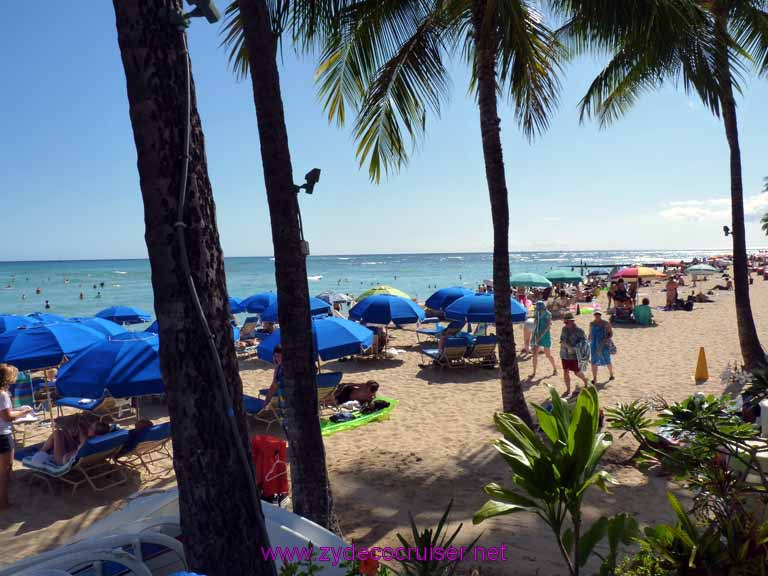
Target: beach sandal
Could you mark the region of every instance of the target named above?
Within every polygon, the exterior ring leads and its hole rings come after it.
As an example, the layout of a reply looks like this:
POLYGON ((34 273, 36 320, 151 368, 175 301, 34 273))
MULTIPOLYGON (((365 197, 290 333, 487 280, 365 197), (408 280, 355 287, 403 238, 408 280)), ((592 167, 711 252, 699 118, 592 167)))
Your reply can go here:
POLYGON ((609 379, 609 381, 611 381, 615 380, 615 377, 614 376, 610 376, 609 379))
POLYGON ((575 398, 580 394, 581 390, 577 388, 577 389, 574 390, 569 397, 571 399, 575 398))
POLYGON ((567 398, 570 394, 571 393, 570 390, 566 390, 559 396, 562 398, 567 398))

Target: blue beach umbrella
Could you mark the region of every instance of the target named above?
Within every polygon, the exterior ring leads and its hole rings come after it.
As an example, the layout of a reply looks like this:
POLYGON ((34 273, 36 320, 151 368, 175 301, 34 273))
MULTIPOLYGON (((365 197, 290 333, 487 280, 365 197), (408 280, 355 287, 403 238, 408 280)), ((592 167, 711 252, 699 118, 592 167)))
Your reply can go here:
POLYGON ((232 314, 236 314, 241 313, 246 311, 242 304, 242 300, 238 298, 230 296, 229 299, 230 311, 232 314))
MULTIPOLYGON (((364 349, 372 345, 373 331, 359 324, 342 318, 330 317, 312 319, 313 340, 316 353, 323 360, 330 360, 360 353, 364 349)), ((280 344, 280 329, 278 329, 262 341, 257 349, 258 357, 271 363, 273 358, 274 348, 280 344)))
POLYGON ((551 281, 544 276, 535 273, 523 272, 521 273, 516 273, 510 277, 510 283, 512 286, 529 287, 540 287, 544 288, 551 287, 552 285, 551 281))
POLYGON ((93 317, 75 317, 70 319, 70 321, 89 327, 101 333, 106 336, 114 336, 128 332, 124 327, 109 320, 93 317))
POLYGON ((49 323, 66 322, 67 318, 59 315, 47 313, 40 312, 36 312, 27 315, 27 317, 42 323, 49 323))
POLYGON ((97 342, 104 340, 104 335, 96 330, 80 324, 68 321, 59 323, 41 324, 18 329, 0 334, 0 361, 14 365, 20 370, 32 370, 59 366, 65 357, 71 358, 86 348, 97 342))
POLYGON ((454 287, 442 288, 433 293, 425 302, 426 307, 435 310, 443 310, 454 301, 464 296, 473 294, 473 291, 463 287, 455 286, 454 287))
MULTIPOLYGON (((310 297, 309 302, 311 316, 325 315, 331 313, 331 305, 327 302, 318 298, 310 297)), ((266 308, 260 315, 262 321, 269 322, 278 322, 278 301, 276 298, 275 301, 266 308)))
POLYGON ((266 310, 269 306, 277 301, 277 297, 275 293, 271 292, 265 292, 252 295, 242 301, 241 304, 245 311, 253 313, 260 314, 266 310))
POLYGON ((94 316, 109 320, 118 324, 139 324, 151 321, 151 315, 143 310, 134 307, 126 306, 112 306, 99 312, 94 316))
MULTIPOLYGON (((455 301, 445 309, 445 314, 447 318, 469 322, 495 323, 494 298, 493 294, 474 294, 469 296, 465 296, 455 301)), ((524 305, 516 300, 511 299, 511 313, 513 322, 524 322, 527 315, 527 311, 524 305)))
POLYGON ((158 320, 154 320, 150 326, 145 329, 144 332, 157 334, 159 333, 158 320))
POLYGON ((157 335, 140 332, 127 332, 107 339, 88 348, 62 367, 57 375, 56 386, 58 393, 62 396, 97 399, 103 396, 106 389, 112 397, 124 398, 164 393, 159 360, 159 340, 157 335))
POLYGON ((41 323, 40 321, 34 318, 9 314, 0 315, 0 333, 12 330, 21 327, 26 327, 41 323))
POLYGON ((406 298, 385 294, 377 294, 366 298, 355 305, 349 312, 350 319, 357 320, 369 324, 387 325, 391 322, 398 325, 415 323, 425 319, 425 313, 417 304, 406 298))

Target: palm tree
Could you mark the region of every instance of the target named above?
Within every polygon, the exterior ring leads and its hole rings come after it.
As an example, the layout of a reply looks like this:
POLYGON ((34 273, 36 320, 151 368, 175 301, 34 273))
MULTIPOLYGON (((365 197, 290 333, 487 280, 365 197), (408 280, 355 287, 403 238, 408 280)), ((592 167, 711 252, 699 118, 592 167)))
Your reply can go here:
POLYGON ((237 441, 245 451, 247 440, 242 401, 242 387, 231 332, 223 255, 219 239, 211 185, 208 175, 203 132, 196 106, 194 81, 187 74, 189 58, 183 33, 169 20, 169 14, 181 12, 181 0, 114 0, 118 41, 125 73, 131 121, 136 148, 146 227, 145 236, 151 267, 154 301, 160 335, 160 361, 171 421, 175 471, 179 489, 179 504, 186 556, 193 570, 210 575, 246 574, 275 575, 273 563, 265 561, 259 549, 268 544, 262 513, 247 459, 239 458, 237 441), (220 380, 214 355, 220 359, 236 418, 237 440, 233 443, 226 402, 215 388, 220 380), (187 283, 186 258, 205 318, 215 337, 215 352, 198 319, 196 303, 187 283), (183 174, 188 117, 190 154, 186 187, 183 174), (179 219, 185 225, 186 250, 175 242, 179 219), (185 210, 179 218, 180 189, 186 190, 185 210))
MULTIPOLYGON (((350 107, 357 116, 354 133, 359 143, 358 156, 361 165, 368 162, 370 179, 379 182, 383 173, 397 170, 407 162, 406 139, 415 140, 425 133, 427 110, 438 112, 448 92, 448 74, 442 61, 451 55, 464 52, 473 72, 471 88, 477 92, 487 185, 492 209, 494 250, 493 257, 494 301, 497 333, 499 337, 503 411, 516 413, 530 423, 530 417, 521 387, 511 320, 509 272, 509 206, 496 97, 505 90, 514 102, 517 121, 529 139, 547 127, 549 114, 555 105, 559 88, 558 61, 564 54, 539 14, 527 0, 505 0, 491 3, 480 0, 363 0, 344 2, 339 0, 324 12, 335 17, 323 21, 322 35, 310 26, 298 26, 295 38, 305 45, 313 41, 322 47, 322 62, 316 75, 329 119, 343 125, 350 107)), ((231 53, 242 64, 244 60, 242 47, 234 44, 231 53)))
MULTIPOLYGON (((337 529, 334 513, 318 411, 315 358, 313 343, 306 264, 301 231, 297 189, 294 180, 277 65, 277 47, 289 15, 298 22, 295 12, 304 6, 301 2, 269 2, 262 0, 236 0, 228 8, 224 43, 234 45, 235 54, 240 55, 239 72, 244 74, 250 71, 259 133, 262 162, 271 223, 274 252, 277 291, 280 304, 278 310, 281 338, 286 410, 286 434, 289 445, 293 508, 294 512, 330 529, 337 529)), ((321 16, 313 13, 308 22, 321 16)), ((311 8, 316 3, 307 1, 306 6, 311 8)))
POLYGON ((568 18, 563 30, 579 46, 590 46, 613 51, 612 59, 592 83, 581 103, 582 118, 595 115, 603 126, 618 118, 629 109, 643 91, 657 88, 666 80, 680 81, 687 91, 695 92, 716 117, 722 118, 730 151, 731 200, 735 298, 739 338, 745 369, 752 370, 767 363, 755 326, 750 303, 744 217, 741 157, 734 91, 740 91, 740 80, 750 63, 762 74, 768 73, 768 2, 764 0, 638 0, 628 3, 605 0, 550 0, 551 4, 568 18))

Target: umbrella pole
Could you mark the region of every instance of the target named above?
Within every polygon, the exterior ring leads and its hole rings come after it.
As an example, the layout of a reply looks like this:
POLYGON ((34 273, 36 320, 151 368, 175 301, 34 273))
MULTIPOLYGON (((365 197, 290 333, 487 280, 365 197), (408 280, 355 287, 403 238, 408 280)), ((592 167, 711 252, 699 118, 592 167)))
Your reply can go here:
POLYGON ((51 423, 51 428, 54 429, 55 427, 55 422, 53 412, 53 408, 51 396, 51 391, 49 385, 49 376, 48 367, 44 371, 44 382, 46 394, 46 399, 48 406, 48 410, 50 415, 51 423))

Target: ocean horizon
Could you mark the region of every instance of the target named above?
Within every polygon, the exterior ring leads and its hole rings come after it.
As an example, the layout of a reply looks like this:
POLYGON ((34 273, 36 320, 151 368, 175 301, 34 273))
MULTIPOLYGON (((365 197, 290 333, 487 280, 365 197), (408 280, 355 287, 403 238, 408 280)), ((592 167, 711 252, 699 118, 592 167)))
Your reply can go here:
MULTIPOLYGON (((51 307, 46 311, 67 316, 89 316, 111 305, 132 305, 154 312, 149 261, 146 257, 117 259, 4 261, 0 265, 0 313, 21 314, 44 311, 46 299, 51 307)), ((472 288, 492 277, 492 252, 487 252, 422 253, 317 255, 307 257, 307 272, 310 294, 331 290, 355 295, 376 284, 390 284, 423 301, 437 288, 456 285, 472 288)), ((686 259, 724 253, 723 249, 699 250, 670 250, 516 251, 510 253, 510 272, 544 272, 557 268, 569 268, 582 263, 612 265, 686 259)), ((238 256, 225 258, 228 291, 231 296, 243 298, 258 292, 275 290, 273 256, 238 256)))

